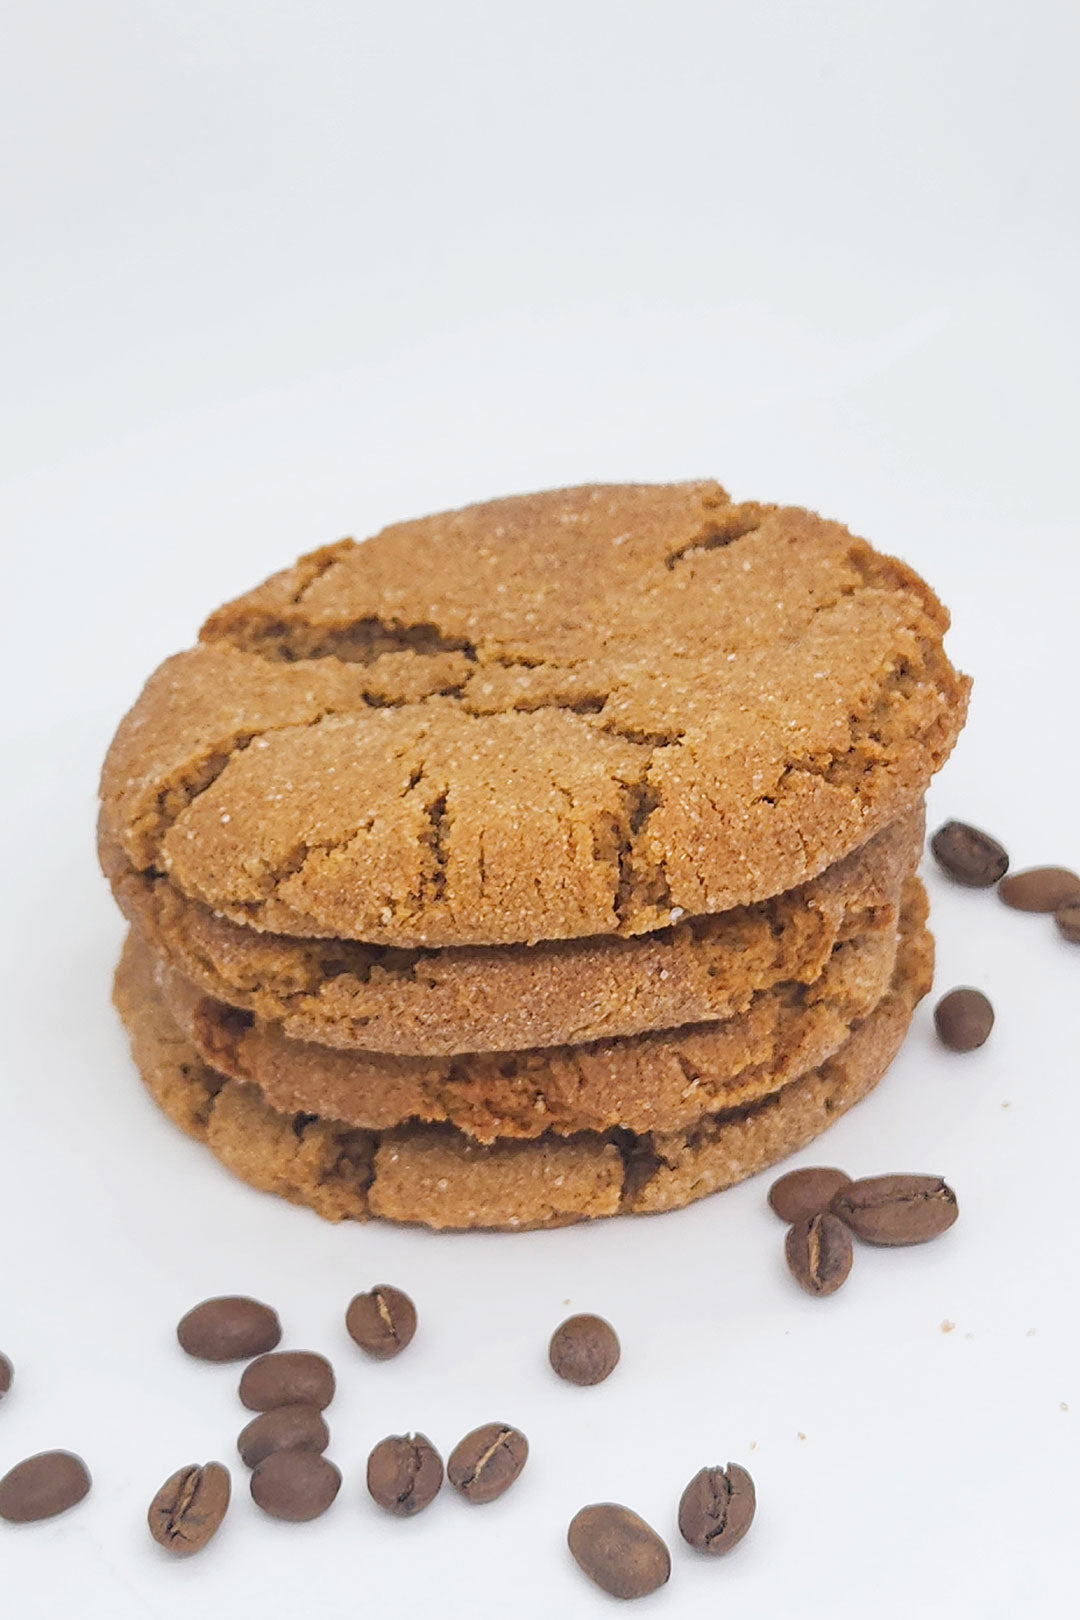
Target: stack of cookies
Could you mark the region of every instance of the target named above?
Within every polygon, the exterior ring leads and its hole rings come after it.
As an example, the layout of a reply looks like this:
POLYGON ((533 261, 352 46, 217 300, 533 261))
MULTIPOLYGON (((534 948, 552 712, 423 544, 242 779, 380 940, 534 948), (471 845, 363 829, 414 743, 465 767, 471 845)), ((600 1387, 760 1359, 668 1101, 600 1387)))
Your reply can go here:
POLYGON ((195 647, 164 662, 120 726, 103 769, 100 858, 131 928, 114 992, 144 1081, 162 1109, 243 1179, 336 1218, 373 1216, 440 1227, 527 1228, 682 1205, 767 1166, 807 1143, 884 1074, 931 979, 932 949, 918 877, 925 789, 962 727, 969 688, 942 651, 948 614, 912 570, 808 511, 732 501, 717 484, 588 487, 504 500, 392 527, 365 543, 328 546, 212 614, 195 647))

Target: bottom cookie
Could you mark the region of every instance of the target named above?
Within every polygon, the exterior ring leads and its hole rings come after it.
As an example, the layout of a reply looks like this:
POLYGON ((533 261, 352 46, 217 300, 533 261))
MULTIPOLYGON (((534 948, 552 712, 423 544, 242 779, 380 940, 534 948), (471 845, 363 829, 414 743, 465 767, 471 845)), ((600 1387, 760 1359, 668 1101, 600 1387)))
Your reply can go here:
POLYGON ((561 1225, 585 1218, 677 1208, 753 1174, 806 1145, 877 1083, 898 1051, 917 1003, 930 987, 934 951, 921 904, 908 910, 891 989, 828 1062, 757 1102, 704 1117, 688 1130, 663 1136, 620 1130, 481 1145, 450 1126, 405 1125, 376 1134, 308 1114, 282 1113, 269 1107, 256 1087, 224 1078, 202 1062, 166 1011, 153 978, 152 956, 129 939, 117 971, 114 1000, 131 1037, 133 1056, 149 1092, 176 1124, 208 1145, 221 1162, 250 1185, 312 1208, 329 1220, 381 1218, 443 1229, 494 1228, 517 1230, 561 1225))

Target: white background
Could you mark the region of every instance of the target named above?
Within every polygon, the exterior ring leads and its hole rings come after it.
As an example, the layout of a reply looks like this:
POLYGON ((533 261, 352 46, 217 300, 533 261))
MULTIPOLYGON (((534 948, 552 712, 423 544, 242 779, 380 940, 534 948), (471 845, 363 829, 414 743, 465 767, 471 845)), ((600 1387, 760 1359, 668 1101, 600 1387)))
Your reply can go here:
POLYGON ((0 1345, 17 1364, 17 1386, 0 1408, 0 1467, 54 1444, 86 1455, 96 1487, 66 1520, 0 1532, 0 1609, 13 1620, 184 1615, 599 1616, 611 1608, 569 1561, 564 1526, 587 1500, 625 1500, 672 1542, 674 1576, 642 1614, 738 1613, 740 1620, 1064 1616, 1075 1613, 1080 1400, 1075 1260, 1080 956, 1048 924, 931 878, 941 989, 981 984, 999 1009, 991 1044, 964 1058, 935 1047, 926 1003, 887 1083, 802 1161, 947 1173, 962 1202, 958 1227, 922 1252, 860 1252, 843 1293, 811 1302, 785 1276, 764 1177, 681 1214, 514 1238, 329 1226, 235 1184, 144 1100, 107 998, 121 927, 93 861, 94 776, 114 725, 157 660, 190 640, 207 609, 312 546, 404 516, 501 493, 584 480, 719 476, 736 496, 797 501, 836 516, 922 569, 953 608, 952 655, 977 679, 969 728, 932 795, 932 825, 954 813, 988 826, 1022 864, 1080 861, 1076 449, 1080 384, 1077 79, 1080 12, 1066 0, 737 0, 733 3, 365 3, 361 0, 23 0, 5 5, 0 67, 0 525, 3 571, 3 1126, 0 1132, 0 1345), (173 1323, 198 1298, 235 1289, 275 1302, 292 1346, 326 1350, 340 1368, 331 1447, 346 1481, 333 1512, 306 1528, 262 1520, 236 1467, 234 1509, 210 1551, 180 1566, 151 1545, 142 1521, 152 1491, 180 1463, 234 1457, 235 1373, 186 1361, 172 1341, 173 1323), (420 1427, 446 1452, 465 1429, 494 1417, 523 1426, 534 1448, 522 1480, 499 1504, 472 1510, 447 1493, 417 1522, 388 1521, 365 1499, 362 1459, 382 1434, 420 1427), (681 1487, 700 1465, 732 1459, 757 1478, 759 1519, 737 1554, 710 1563, 679 1544, 673 1516, 681 1487), (546 1337, 570 1307, 609 1314, 625 1344, 618 1373, 593 1392, 562 1387, 545 1368, 546 1337), (381 1279, 408 1288, 422 1313, 416 1343, 396 1364, 363 1363, 341 1325, 350 1294, 381 1279))

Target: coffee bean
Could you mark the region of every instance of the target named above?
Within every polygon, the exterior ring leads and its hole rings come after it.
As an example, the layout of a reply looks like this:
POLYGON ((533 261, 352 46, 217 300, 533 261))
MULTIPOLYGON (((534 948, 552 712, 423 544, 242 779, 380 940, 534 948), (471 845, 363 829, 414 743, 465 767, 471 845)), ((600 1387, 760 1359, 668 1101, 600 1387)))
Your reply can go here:
POLYGON ((941 869, 955 881, 969 887, 991 887, 1001 879, 1008 869, 1009 859, 1003 847, 985 832, 962 822, 949 821, 938 830, 931 840, 931 849, 941 869))
POLYGON ((752 1478, 742 1467, 728 1463, 726 1470, 718 1466, 701 1469, 687 1486, 680 1501, 678 1516, 679 1529, 684 1539, 697 1550, 712 1555, 727 1553, 742 1540, 752 1523, 756 1508, 756 1494, 752 1478))
POLYGON ((284 1450, 324 1451, 329 1442, 329 1431, 320 1411, 312 1405, 288 1404, 265 1411, 248 1423, 238 1437, 237 1448, 244 1463, 252 1469, 269 1454, 284 1450))
POLYGON ((271 1350, 280 1342, 282 1331, 277 1314, 269 1307, 255 1300, 240 1296, 226 1296, 206 1300, 188 1312, 177 1325, 177 1337, 182 1348, 191 1356, 214 1362, 246 1360, 271 1350))
POLYGON ((376 1445, 369 1456, 367 1467, 367 1484, 369 1492, 377 1504, 395 1516, 407 1517, 418 1513, 434 1499, 441 1487, 444 1475, 442 1460, 426 1436, 418 1433, 405 1436, 389 1436, 376 1445))
POLYGON ((397 1355, 411 1342, 417 1327, 417 1313, 411 1299, 401 1291, 388 1285, 377 1285, 368 1292, 359 1294, 353 1298, 346 1312, 346 1329, 358 1346, 377 1359, 388 1359, 397 1355))
POLYGON ((0 1481, 0 1517, 12 1523, 25 1523, 52 1517, 69 1509, 86 1497, 91 1485, 88 1469, 79 1457, 64 1451, 48 1451, 27 1458, 11 1469, 0 1481))
POLYGON ((0 1353, 0 1398, 7 1394, 12 1385, 14 1373, 10 1360, 0 1353))
POLYGON ((847 1174, 835 1168, 806 1167, 788 1172, 774 1183, 768 1192, 768 1203, 775 1213, 788 1224, 806 1220, 827 1209, 833 1196, 852 1179, 847 1174))
POLYGON ((834 1196, 831 1209, 857 1236, 870 1243, 887 1246, 918 1244, 939 1236, 956 1221, 958 1213, 956 1194, 941 1178, 927 1175, 892 1174, 857 1180, 834 1196))
POLYGON ((619 1504, 603 1503, 584 1507, 573 1517, 568 1530, 568 1545, 577 1564, 586 1575, 606 1592, 617 1598, 629 1600, 644 1596, 656 1590, 668 1581, 671 1567, 669 1550, 656 1532, 634 1512, 619 1504))
POLYGON ((293 1351, 261 1355, 246 1368, 240 1382, 239 1391, 241 1402, 251 1410, 263 1412, 277 1407, 297 1404, 311 1406, 321 1410, 331 1403, 335 1390, 335 1379, 331 1365, 324 1357, 316 1353, 293 1351))
POLYGON ((1024 911, 1045 913, 1055 912, 1080 900, 1080 876, 1070 870, 1058 867, 1043 867, 1024 870, 1007 878, 999 885, 998 894, 1007 906, 1024 911))
POLYGON ((524 1467, 528 1453, 528 1442, 521 1432, 506 1424, 492 1423, 470 1432, 456 1446, 448 1459, 447 1474, 451 1484, 473 1504, 485 1504, 502 1495, 515 1481, 524 1467))
POLYGON ((832 1213, 820 1213, 791 1226, 787 1235, 785 1249, 788 1266, 794 1278, 805 1291, 817 1297, 823 1297, 836 1291, 845 1281, 850 1271, 853 1257, 851 1237, 843 1222, 832 1213))
POLYGON ((1076 901, 1058 909, 1055 915, 1055 921, 1060 932, 1066 940, 1075 943, 1080 943, 1080 901, 1076 901))
POLYGON ((335 1500, 341 1485, 341 1475, 336 1466, 323 1456, 313 1451, 276 1451, 263 1459, 251 1475, 251 1494, 257 1505, 271 1517, 292 1522, 307 1522, 323 1514, 335 1500))
POLYGON ((951 991, 940 1000, 934 1011, 934 1022, 940 1041, 949 1049, 958 1052, 968 1052, 981 1047, 988 1038, 994 1023, 994 1013, 991 1003, 983 993, 970 987, 960 987, 951 991))
POLYGON ((201 1551, 217 1532, 226 1514, 231 1494, 231 1483, 228 1469, 215 1461, 202 1466, 189 1465, 172 1474, 155 1496, 148 1511, 148 1523, 152 1538, 173 1555, 186 1556, 201 1551))
POLYGON ((567 1319, 554 1333, 549 1346, 549 1357, 552 1368, 560 1378, 580 1386, 591 1386, 605 1381, 620 1359, 620 1345, 614 1330, 604 1319, 589 1314, 580 1314, 567 1319))

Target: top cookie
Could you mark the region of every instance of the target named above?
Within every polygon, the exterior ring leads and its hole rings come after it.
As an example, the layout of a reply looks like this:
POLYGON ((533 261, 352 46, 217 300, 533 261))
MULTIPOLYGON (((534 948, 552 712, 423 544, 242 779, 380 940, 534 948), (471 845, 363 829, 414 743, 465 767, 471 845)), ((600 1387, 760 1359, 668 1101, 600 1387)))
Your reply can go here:
POLYGON ((969 682, 954 671, 941 647, 949 616, 914 572, 809 511, 733 503, 715 482, 661 486, 597 486, 512 498, 391 527, 360 547, 348 541, 316 552, 210 616, 197 647, 165 661, 119 728, 102 772, 103 832, 139 871, 165 872, 180 890, 231 919, 276 932, 405 946, 508 943, 651 931, 678 918, 758 902, 817 875, 914 803, 949 752, 964 719, 969 682))

